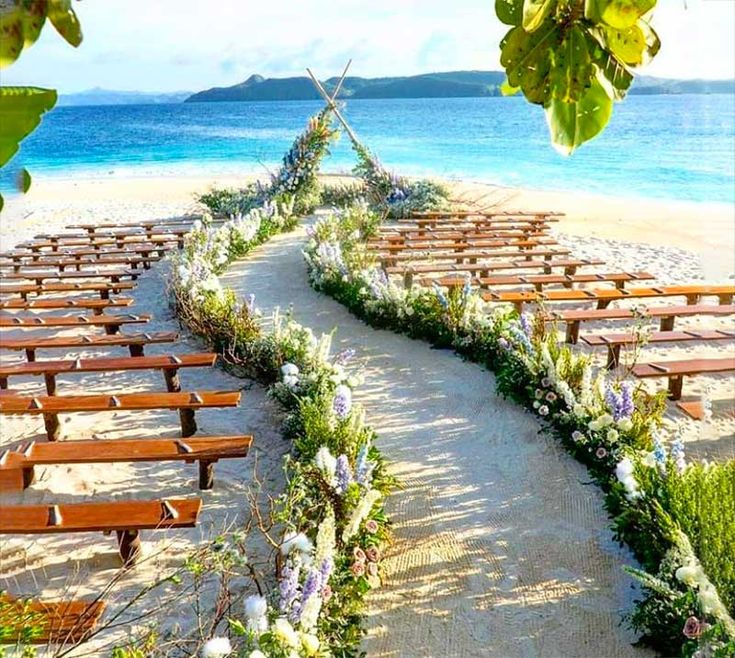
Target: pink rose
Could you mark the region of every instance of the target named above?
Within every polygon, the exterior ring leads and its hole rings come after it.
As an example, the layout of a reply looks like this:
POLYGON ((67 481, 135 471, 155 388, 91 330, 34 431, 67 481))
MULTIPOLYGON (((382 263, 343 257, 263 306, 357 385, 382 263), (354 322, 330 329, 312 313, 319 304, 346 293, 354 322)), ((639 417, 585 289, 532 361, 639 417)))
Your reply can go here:
POLYGON ((596 452, 596 456, 601 459, 607 456, 607 450, 603 447, 599 447, 596 452))
POLYGON ((695 639, 699 637, 702 633, 704 629, 701 627, 703 626, 698 619, 694 616, 690 616, 686 621, 682 632, 687 638, 691 639, 695 639))
POLYGON ((364 562, 365 561, 367 557, 365 552, 359 547, 355 547, 353 550, 353 555, 356 561, 360 562, 364 562))
POLYGON ((325 603, 331 599, 332 595, 332 591, 331 586, 327 584, 322 588, 321 592, 321 596, 323 600, 325 603))
POLYGON ((367 565, 367 571, 368 575, 372 577, 376 577, 378 574, 378 564, 375 562, 369 562, 367 565))
POLYGON ((380 558, 380 553, 377 547, 372 546, 367 548, 365 552, 367 559, 371 562, 377 562, 380 558))
POLYGON ((355 561, 350 568, 352 573, 356 577, 360 577, 364 575, 365 571, 365 563, 360 561, 355 561))
POLYGON ((378 530, 378 523, 374 519, 370 519, 365 523, 365 527, 368 532, 372 534, 376 533, 378 530))

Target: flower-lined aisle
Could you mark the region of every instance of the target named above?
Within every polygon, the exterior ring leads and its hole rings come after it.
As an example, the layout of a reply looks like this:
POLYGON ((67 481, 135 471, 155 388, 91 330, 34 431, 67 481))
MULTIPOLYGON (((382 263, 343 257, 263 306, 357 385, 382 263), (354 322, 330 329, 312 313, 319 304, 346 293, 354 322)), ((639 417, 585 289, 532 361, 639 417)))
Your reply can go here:
POLYGON ((606 504, 617 538, 631 547, 645 570, 630 570, 642 583, 646 594, 628 621, 650 644, 667 655, 735 656, 735 624, 731 616, 735 605, 735 566, 732 549, 735 544, 735 461, 707 464, 687 463, 682 442, 665 434, 661 421, 665 401, 662 395, 652 396, 630 382, 612 379, 605 373, 595 373, 588 358, 558 344, 555 332, 547 333, 543 323, 532 316, 503 311, 488 314, 469 285, 450 291, 408 288, 387 278, 365 246, 382 217, 358 203, 316 223, 305 253, 312 285, 335 298, 373 326, 392 329, 455 350, 465 357, 486 365, 496 373, 498 392, 526 406, 565 447, 585 465, 606 494, 606 504))
POLYGON ((270 591, 251 595, 244 601, 244 614, 233 613, 216 628, 202 650, 204 658, 230 655, 279 657, 356 655, 362 634, 361 620, 366 592, 380 583, 380 552, 388 537, 388 523, 381 505, 392 484, 362 410, 352 402, 352 390, 360 381, 348 371, 352 354, 348 349, 332 356, 330 335, 315 336, 309 329, 277 313, 272 319, 272 331, 265 331, 253 295, 241 304, 232 291, 222 289, 218 277, 234 259, 241 257, 276 234, 294 227, 298 211, 309 207, 318 195, 317 167, 333 135, 326 112, 311 120, 305 133, 297 139, 270 187, 250 190, 248 210, 215 227, 205 220, 188 234, 183 252, 172 257, 170 288, 173 307, 182 322, 247 375, 263 383, 286 412, 283 434, 294 446, 286 465, 287 487, 271 512, 281 536, 268 535, 277 552, 270 591))

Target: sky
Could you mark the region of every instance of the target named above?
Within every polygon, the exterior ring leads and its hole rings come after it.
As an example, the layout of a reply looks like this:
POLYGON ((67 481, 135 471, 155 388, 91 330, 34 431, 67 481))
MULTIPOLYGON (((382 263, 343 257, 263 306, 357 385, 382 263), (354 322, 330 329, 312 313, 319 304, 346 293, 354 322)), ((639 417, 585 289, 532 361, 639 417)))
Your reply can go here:
MULTIPOLYGON (((0 72, 1 84, 28 84, 58 88, 63 94, 98 87, 107 89, 151 91, 195 91, 209 87, 236 84, 252 74, 279 77, 303 74, 307 65, 322 79, 339 74, 349 58, 353 60, 351 75, 368 76, 401 75, 462 69, 499 70, 499 42, 507 28, 495 18, 493 0, 228 0, 83 0, 73 3, 84 30, 84 41, 77 50, 69 46, 48 26, 37 43, 22 54, 18 62, 0 72)), ((653 24, 662 39, 662 50, 644 74, 664 77, 721 79, 735 77, 735 0, 660 0, 653 24)))

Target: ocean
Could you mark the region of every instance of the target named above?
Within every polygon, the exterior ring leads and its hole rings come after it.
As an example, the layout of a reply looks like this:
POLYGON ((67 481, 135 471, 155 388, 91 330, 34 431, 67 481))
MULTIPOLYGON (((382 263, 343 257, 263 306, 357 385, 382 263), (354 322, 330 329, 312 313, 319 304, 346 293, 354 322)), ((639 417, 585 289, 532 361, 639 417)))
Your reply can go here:
MULTIPOLYGON (((568 157, 557 154, 550 144, 542 110, 518 98, 348 100, 343 112, 360 138, 390 168, 401 174, 461 178, 545 190, 580 190, 603 194, 698 201, 735 202, 735 95, 674 95, 670 96, 632 96, 616 105, 611 123, 603 134, 568 157)), ((28 167, 37 181, 39 177, 214 175, 272 171, 308 118, 322 106, 315 101, 60 107, 45 116, 39 129, 24 141, 14 164, 28 167)), ((343 135, 322 167, 325 172, 348 172, 355 162, 348 139, 343 135)))

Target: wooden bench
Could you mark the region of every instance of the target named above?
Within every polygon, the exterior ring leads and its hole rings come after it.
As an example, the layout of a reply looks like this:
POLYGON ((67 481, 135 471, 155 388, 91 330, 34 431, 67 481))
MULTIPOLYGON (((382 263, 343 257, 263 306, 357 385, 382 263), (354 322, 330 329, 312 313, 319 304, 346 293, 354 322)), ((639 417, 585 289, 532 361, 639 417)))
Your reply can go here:
POLYGON ((636 309, 617 308, 611 309, 591 309, 548 312, 543 316, 546 322, 566 322, 566 342, 573 344, 578 342, 581 322, 635 319, 639 314, 647 317, 660 319, 660 331, 664 332, 673 331, 675 319, 679 317, 690 317, 699 315, 714 316, 725 316, 735 314, 735 305, 689 305, 685 306, 662 306, 640 307, 636 309))
POLYGON ((374 237, 367 240, 367 246, 373 246, 385 243, 410 245, 414 243, 430 243, 455 242, 483 240, 540 240, 547 235, 545 230, 525 231, 520 229, 500 230, 480 230, 473 228, 472 229, 439 231, 415 229, 411 232, 393 232, 386 230, 380 232, 374 237))
POLYGON ((0 300, 0 309, 5 310, 47 310, 70 309, 79 309, 90 310, 96 315, 102 314, 105 309, 116 307, 127 307, 133 304, 134 300, 130 298, 119 297, 112 299, 96 299, 76 298, 66 299, 59 298, 49 299, 50 298, 27 301, 20 299, 0 300))
POLYGON ((42 286, 44 281, 51 280, 82 279, 108 279, 114 283, 119 283, 121 278, 128 278, 135 280, 140 276, 140 272, 133 270, 113 270, 101 271, 95 270, 73 271, 49 271, 23 270, 19 272, 6 272, 0 271, 0 279, 15 280, 34 280, 37 286, 42 286))
POLYGON ((101 601, 68 600, 60 601, 44 601, 12 597, 6 593, 0 593, 0 644, 58 644, 68 646, 78 644, 87 639, 94 630, 105 609, 105 603, 101 601))
POLYGON ((125 248, 109 247, 94 248, 84 247, 70 247, 48 252, 23 250, 19 249, 0 252, 0 258, 14 262, 37 262, 42 259, 52 257, 79 258, 90 257, 95 258, 107 256, 136 256, 140 255, 147 256, 154 253, 162 257, 165 256, 166 252, 176 246, 176 242, 166 243, 157 243, 132 242, 127 244, 125 248))
MULTIPOLYGON (((639 341, 639 336, 633 333, 613 333, 602 335, 589 335, 581 337, 582 342, 592 347, 606 346, 607 350, 607 359, 606 368, 611 369, 615 368, 619 365, 621 348, 630 345, 636 345, 639 341)), ((735 339, 735 331, 711 330, 681 330, 679 331, 666 331, 654 332, 646 337, 646 344, 673 342, 682 342, 700 340, 709 341, 730 340, 735 339)))
POLYGON ((387 275, 398 274, 403 275, 405 287, 411 287, 415 274, 434 274, 464 272, 480 277, 489 277, 491 271, 514 270, 541 270, 550 274, 554 268, 564 268, 564 274, 574 275, 579 267, 602 265, 604 261, 584 259, 557 259, 555 260, 518 260, 472 263, 423 263, 414 265, 385 267, 385 271, 387 275))
POLYGON ((69 292, 70 293, 93 292, 99 292, 101 299, 109 299, 111 293, 118 293, 125 290, 131 290, 135 288, 136 284, 132 282, 124 281, 126 282, 109 283, 103 282, 93 282, 30 284, 20 284, 0 286, 0 295, 9 295, 18 294, 22 300, 27 300, 29 295, 35 295, 39 296, 49 293, 69 292))
POLYGON ((169 225, 177 226, 180 225, 190 225, 199 218, 195 216, 181 216, 179 217, 159 218, 155 219, 139 220, 132 222, 125 222, 79 223, 67 225, 66 228, 71 230, 78 229, 82 229, 90 232, 94 232, 99 230, 121 228, 158 226, 169 225))
POLYGON ((162 370, 168 392, 180 392, 181 388, 178 373, 181 368, 202 367, 212 367, 216 360, 216 353, 192 353, 179 355, 135 356, 120 358, 102 358, 44 361, 36 361, 14 364, 0 365, 0 390, 7 390, 9 378, 15 376, 44 376, 47 395, 55 395, 57 386, 56 377, 65 374, 80 374, 96 372, 117 372, 147 370, 162 370))
POLYGON ((479 238, 475 239, 439 240, 426 241, 422 240, 399 242, 380 241, 368 245, 371 249, 390 254, 412 250, 432 252, 437 251, 465 251, 473 249, 506 248, 514 248, 520 250, 558 244, 554 239, 540 238, 529 239, 509 238, 500 239, 490 238, 479 238))
POLYGON ((80 348, 86 349, 119 346, 127 347, 132 357, 140 357, 144 355, 144 347, 149 344, 170 343, 178 340, 178 334, 174 332, 160 332, 156 333, 122 334, 96 336, 83 336, 57 337, 34 339, 7 339, 0 335, 0 349, 19 350, 24 350, 28 362, 35 362, 37 349, 57 349, 80 348))
POLYGON ((488 302, 507 302, 512 303, 520 313, 525 303, 536 303, 582 301, 596 301, 598 309, 605 309, 613 300, 629 299, 680 297, 685 297, 688 305, 697 305, 704 296, 716 296, 721 304, 731 304, 735 290, 735 286, 729 285, 710 286, 704 285, 680 285, 678 286, 666 286, 623 289, 598 289, 558 290, 542 292, 482 292, 482 298, 488 302))
POLYGON ((77 271, 82 271, 82 267, 89 266, 95 267, 117 265, 127 265, 136 270, 140 264, 145 269, 150 269, 151 263, 160 261, 162 257, 153 255, 145 256, 134 255, 127 257, 122 256, 69 258, 65 257, 59 258, 48 256, 41 256, 36 260, 29 262, 13 262, 6 264, 0 264, 0 267, 11 268, 16 273, 28 268, 55 268, 62 272, 69 268, 73 268, 77 271))
POLYGON ((113 335, 119 332, 122 325, 148 323, 151 315, 107 315, 103 314, 90 317, 86 316, 24 316, 6 317, 0 316, 0 328, 18 328, 27 329, 71 327, 78 327, 87 326, 92 327, 103 326, 107 335, 113 335))
POLYGON ((186 439, 161 439, 157 438, 69 441, 49 443, 32 442, 0 454, 0 491, 21 491, 34 482, 34 467, 63 464, 80 464, 126 462, 183 461, 187 463, 199 462, 199 488, 210 489, 214 486, 214 464, 221 459, 245 458, 253 441, 251 436, 214 436, 209 437, 190 437, 186 439))
POLYGON ((183 248, 185 236, 155 235, 128 233, 128 234, 105 237, 92 237, 88 236, 76 238, 53 237, 44 239, 36 239, 22 243, 16 246, 17 249, 27 249, 33 252, 42 252, 47 249, 53 252, 62 250, 72 247, 95 248, 101 249, 107 246, 114 246, 119 249, 128 248, 135 243, 152 243, 158 245, 165 245, 174 242, 178 248, 183 248))
MULTIPOLYGON (((520 286, 525 285, 533 285, 537 292, 542 292, 544 285, 560 284, 570 290, 575 283, 604 282, 613 283, 617 289, 623 290, 626 282, 655 279, 654 275, 644 272, 613 272, 611 273, 589 273, 569 275, 563 274, 513 275, 505 275, 474 278, 471 282, 485 289, 490 287, 512 285, 520 286)), ((459 287, 465 284, 466 278, 454 276, 447 276, 436 279, 424 279, 421 283, 425 285, 431 285, 435 284, 446 287, 459 287)))
POLYGON ((458 218, 469 219, 476 218, 480 220, 490 218, 528 217, 546 221, 558 221, 558 217, 564 216, 564 213, 549 211, 508 211, 496 210, 492 211, 486 210, 469 209, 465 210, 443 211, 415 211, 410 214, 410 218, 426 220, 437 219, 447 219, 458 218))
POLYGON ((481 231, 518 231, 524 234, 546 233, 549 229, 547 222, 539 222, 522 220, 504 221, 487 220, 481 223, 456 222, 444 224, 431 225, 427 226, 416 223, 410 224, 400 223, 402 224, 383 225, 378 231, 377 235, 440 236, 446 234, 458 233, 463 234, 481 231))
POLYGON ((94 395, 33 397, 21 396, 12 391, 4 391, 0 398, 0 414, 11 415, 43 415, 48 441, 56 441, 60 435, 60 426, 58 415, 64 413, 111 412, 165 409, 179 411, 182 435, 185 438, 194 434, 197 428, 194 413, 197 408, 234 407, 238 405, 240 400, 240 391, 172 392, 134 393, 114 395, 94 395))
POLYGON ((201 499, 165 499, 140 501, 136 500, 94 503, 77 503, 53 505, 5 505, 0 508, 0 534, 41 534, 99 532, 107 533, 116 532, 119 551, 124 565, 129 566, 135 562, 141 551, 139 531, 149 529, 188 528, 196 526, 201 506, 201 499))
POLYGON ((660 362, 654 362, 635 365, 631 371, 633 375, 639 378, 668 377, 668 390, 670 399, 677 400, 681 398, 684 376, 735 372, 735 357, 715 358, 694 359, 660 362))
POLYGON ((450 251, 446 250, 438 251, 424 250, 408 251, 393 253, 381 253, 375 254, 385 267, 395 266, 400 262, 413 262, 425 260, 440 261, 451 261, 458 264, 466 262, 472 264, 477 264, 483 261, 491 261, 495 259, 512 259, 522 257, 529 261, 539 257, 548 260, 558 257, 568 256, 572 250, 557 248, 553 249, 528 249, 524 250, 514 249, 450 251))
MULTIPOLYGON (((703 420, 705 416, 704 406, 701 400, 690 400, 686 401, 680 400, 676 402, 676 406, 683 412, 694 420, 703 420)), ((735 407, 732 406, 732 400, 729 400, 730 406, 723 415, 727 418, 735 419, 735 407)))

